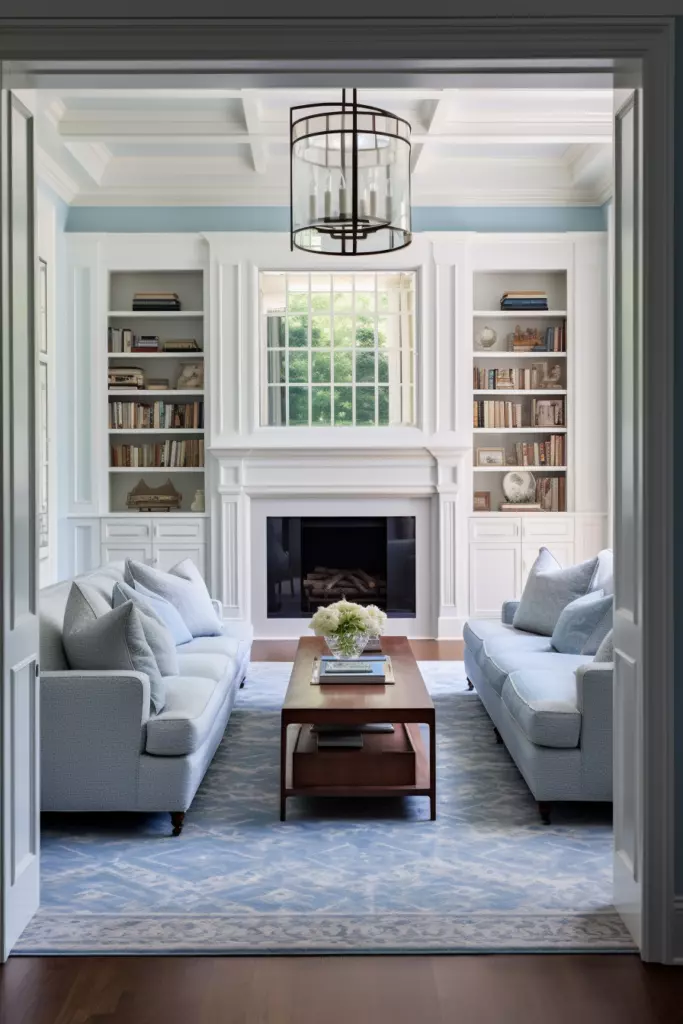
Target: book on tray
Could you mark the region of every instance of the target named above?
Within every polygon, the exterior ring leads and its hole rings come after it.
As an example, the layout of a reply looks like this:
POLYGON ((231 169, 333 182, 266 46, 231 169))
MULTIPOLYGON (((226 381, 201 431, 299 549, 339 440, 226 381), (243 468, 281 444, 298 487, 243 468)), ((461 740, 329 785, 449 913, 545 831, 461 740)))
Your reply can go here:
POLYGON ((320 662, 319 683, 346 683, 357 684, 386 682, 387 656, 382 656, 369 658, 351 659, 338 659, 331 656, 322 656, 320 662))

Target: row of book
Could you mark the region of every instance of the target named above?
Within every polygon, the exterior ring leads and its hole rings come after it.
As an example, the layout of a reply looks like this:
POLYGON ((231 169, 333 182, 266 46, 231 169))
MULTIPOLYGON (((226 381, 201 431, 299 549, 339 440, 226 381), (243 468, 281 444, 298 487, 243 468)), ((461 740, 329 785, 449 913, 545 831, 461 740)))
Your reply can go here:
POLYGON ((562 512, 566 511, 566 481, 564 476, 538 478, 536 482, 536 501, 541 507, 541 511, 556 512, 562 512))
POLYGON ((532 290, 528 291, 522 290, 511 290, 503 293, 500 302, 501 310, 536 311, 548 310, 548 301, 547 294, 543 291, 532 290))
POLYGON ((519 326, 511 337, 511 351, 520 353, 527 352, 564 352, 566 348, 566 329, 563 321, 560 325, 550 326, 544 330, 539 330, 535 328, 528 328, 523 331, 519 326))
POLYGON ((519 442, 514 444, 513 448, 517 466, 531 467, 536 466, 566 466, 566 436, 554 434, 547 441, 533 442, 519 442))
POLYGON ((124 353, 144 353, 157 352, 180 353, 201 351, 200 346, 196 339, 167 339, 163 341, 156 335, 136 334, 129 328, 108 327, 108 352, 115 354, 124 353))
POLYGON ((134 292, 132 307, 133 311, 177 311, 181 309, 181 305, 179 297, 177 293, 171 292, 134 292))
POLYGON ((525 415, 524 404, 520 402, 497 400, 479 400, 473 402, 473 427, 478 428, 511 428, 564 426, 564 403, 562 399, 548 400, 539 400, 533 399, 531 403, 529 419, 525 415))
POLYGON ((167 440, 159 444, 127 445, 111 445, 111 467, 141 467, 204 468, 204 439, 194 440, 167 440))
POLYGON ((549 389, 561 387, 559 372, 553 380, 552 387, 548 382, 547 371, 544 363, 540 367, 532 364, 531 368, 509 369, 490 369, 475 367, 473 377, 473 386, 475 390, 537 390, 545 386, 549 389))
POLYGON ((114 429, 179 429, 197 429, 203 427, 204 414, 203 401, 172 403, 157 401, 150 404, 130 401, 129 402, 113 401, 109 403, 109 428, 114 429))

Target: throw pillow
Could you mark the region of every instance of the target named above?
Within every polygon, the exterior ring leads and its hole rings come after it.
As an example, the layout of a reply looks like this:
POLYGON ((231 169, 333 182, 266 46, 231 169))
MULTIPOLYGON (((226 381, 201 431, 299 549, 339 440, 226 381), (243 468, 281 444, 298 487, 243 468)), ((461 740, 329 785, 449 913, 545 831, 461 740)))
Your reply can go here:
POLYGON ((74 581, 70 588, 65 608, 63 630, 68 631, 76 630, 82 625, 109 612, 112 606, 97 590, 80 581, 74 581))
POLYGON ((573 654, 594 654, 602 640, 611 627, 612 621, 613 600, 611 595, 605 596, 602 590, 590 592, 569 603, 561 612, 551 638, 551 646, 560 653, 573 654))
POLYGON ((594 658, 594 662, 603 663, 611 663, 614 661, 613 644, 613 630, 611 628, 600 644, 594 658))
POLYGON ((181 614, 171 603, 145 587, 140 583, 130 586, 125 582, 120 586, 131 601, 134 593, 145 599, 147 605, 154 609, 157 615, 164 624, 173 638, 173 643, 177 646, 183 643, 188 643, 193 637, 185 625, 181 614))
POLYGON ((551 553, 546 547, 541 547, 539 554, 530 572, 520 602, 513 619, 513 626, 518 629, 546 636, 551 636, 562 611, 570 602, 587 593, 590 588, 598 563, 597 557, 570 567, 563 569, 551 553))
POLYGON ((179 613, 193 637, 206 636, 214 636, 222 634, 223 626, 215 611, 208 591, 201 576, 189 558, 183 561, 166 573, 129 558, 126 563, 126 582, 132 581, 136 590, 140 583, 149 591, 167 600, 179 613))
POLYGON ((162 676, 173 676, 179 674, 179 668, 175 645, 171 633, 157 613, 151 602, 125 583, 115 583, 112 596, 113 606, 117 607, 130 600, 140 613, 146 640, 153 652, 162 676))
POLYGON ((157 713, 163 709, 165 702, 165 686, 153 653, 145 637, 141 617, 132 602, 128 601, 100 616, 81 620, 78 626, 64 624, 63 643, 69 665, 73 670, 134 671, 145 673, 149 679, 152 706, 157 713))

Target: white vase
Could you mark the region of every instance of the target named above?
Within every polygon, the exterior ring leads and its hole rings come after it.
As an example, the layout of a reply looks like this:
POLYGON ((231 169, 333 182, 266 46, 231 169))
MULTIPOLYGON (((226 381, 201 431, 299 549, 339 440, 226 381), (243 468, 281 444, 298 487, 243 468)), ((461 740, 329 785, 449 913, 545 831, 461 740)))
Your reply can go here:
POLYGON ((197 489, 195 493, 195 497, 190 507, 191 511, 196 512, 205 512, 205 493, 203 489, 197 489))

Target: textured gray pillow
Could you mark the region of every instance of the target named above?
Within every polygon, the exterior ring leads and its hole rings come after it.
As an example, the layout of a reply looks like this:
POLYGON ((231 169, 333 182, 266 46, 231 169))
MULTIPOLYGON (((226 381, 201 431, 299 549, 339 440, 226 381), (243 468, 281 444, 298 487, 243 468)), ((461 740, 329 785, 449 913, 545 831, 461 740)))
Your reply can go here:
POLYGON ((570 567, 563 569, 551 553, 546 547, 541 547, 539 554, 531 570, 519 605, 514 615, 513 626, 518 629, 546 636, 551 636, 563 609, 571 602, 589 591, 598 563, 597 557, 570 567))
POLYGON ((612 625, 613 599, 611 595, 605 596, 602 590, 592 591, 569 603, 561 612, 551 638, 551 646, 560 653, 594 655, 600 643, 612 625))
POLYGON ((216 613, 204 581, 191 560, 187 559, 175 566, 167 573, 128 558, 126 562, 125 579, 129 584, 135 586, 138 582, 153 593, 162 597, 173 605, 181 615, 193 637, 221 635, 223 626, 216 613))
POLYGON ((613 629, 610 629, 600 644, 594 657, 594 661, 600 663, 613 663, 614 659, 613 646, 613 629))
POLYGON ((162 676, 172 676, 180 674, 175 644, 172 636, 165 623, 155 610, 151 602, 125 583, 115 583, 112 594, 113 606, 117 607, 130 600, 140 613, 145 637, 153 653, 162 676))
POLYGON ((99 617, 82 618, 78 626, 70 624, 67 629, 66 620, 63 636, 64 647, 71 670, 119 670, 143 672, 149 677, 152 706, 157 713, 163 709, 165 702, 165 687, 154 655, 145 637, 141 617, 131 600, 99 617))
POLYGON ((113 606, 97 590, 80 581, 74 581, 71 586, 66 603, 64 614, 63 632, 76 630, 82 625, 110 611, 113 606))

